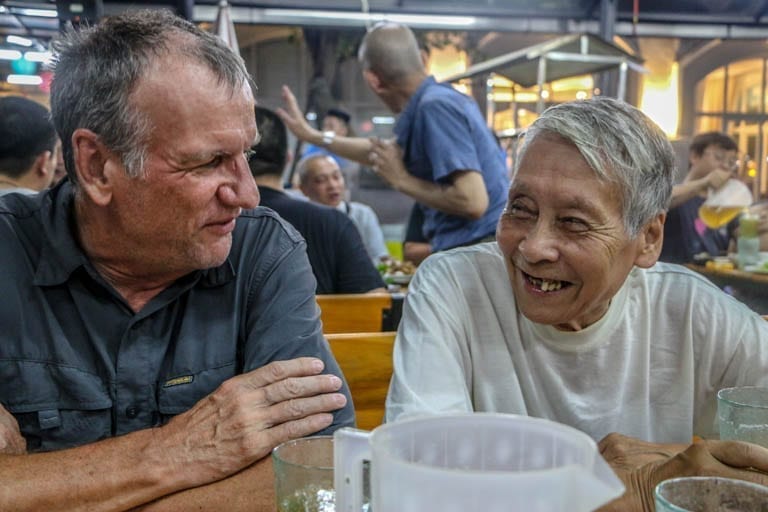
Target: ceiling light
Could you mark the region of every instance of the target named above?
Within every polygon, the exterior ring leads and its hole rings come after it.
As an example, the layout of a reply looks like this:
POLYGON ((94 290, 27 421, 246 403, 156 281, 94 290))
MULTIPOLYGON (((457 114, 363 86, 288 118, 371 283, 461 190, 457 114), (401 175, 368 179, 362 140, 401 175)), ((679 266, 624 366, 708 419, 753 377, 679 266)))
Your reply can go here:
POLYGON ((41 77, 37 75, 22 75, 12 74, 7 76, 7 82, 12 84, 23 85, 40 85, 43 81, 41 77))
POLYGON ((35 51, 29 51, 24 53, 24 58, 29 61, 34 62, 48 63, 52 60, 53 56, 52 52, 48 51, 41 51, 43 52, 35 51))
POLYGON ((349 12, 292 9, 264 9, 264 16, 269 17, 312 18, 357 21, 362 23, 371 22, 389 21, 407 25, 412 24, 417 25, 427 23, 435 25, 458 27, 465 27, 473 25, 478 21, 472 16, 433 15, 411 14, 349 12))
POLYGON ((17 50, 0 49, 0 59, 5 60, 16 60, 21 58, 22 56, 21 52, 17 50))
POLYGON ((9 43, 27 47, 33 46, 33 40, 23 37, 14 35, 8 35, 5 40, 9 43))
POLYGON ((28 8, 14 9, 14 13, 24 16, 34 16, 41 17, 56 18, 58 15, 56 10, 40 9, 28 8))

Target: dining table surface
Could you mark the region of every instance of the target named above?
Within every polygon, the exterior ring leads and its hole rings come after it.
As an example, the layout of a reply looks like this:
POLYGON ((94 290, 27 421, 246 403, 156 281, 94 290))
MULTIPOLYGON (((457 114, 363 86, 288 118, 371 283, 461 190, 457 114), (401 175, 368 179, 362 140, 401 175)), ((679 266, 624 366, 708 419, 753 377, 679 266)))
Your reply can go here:
POLYGON ((720 268, 688 263, 685 267, 706 277, 716 285, 745 304, 761 315, 768 315, 768 273, 751 272, 736 268, 720 268))

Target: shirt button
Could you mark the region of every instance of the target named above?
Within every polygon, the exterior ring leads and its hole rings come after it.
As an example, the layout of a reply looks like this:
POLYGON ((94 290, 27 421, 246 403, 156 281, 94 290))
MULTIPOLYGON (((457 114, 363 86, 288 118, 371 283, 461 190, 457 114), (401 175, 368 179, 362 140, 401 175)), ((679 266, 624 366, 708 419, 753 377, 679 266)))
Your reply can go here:
POLYGON ((125 409, 125 414, 127 418, 132 419, 137 417, 139 413, 139 408, 135 406, 130 406, 125 409))

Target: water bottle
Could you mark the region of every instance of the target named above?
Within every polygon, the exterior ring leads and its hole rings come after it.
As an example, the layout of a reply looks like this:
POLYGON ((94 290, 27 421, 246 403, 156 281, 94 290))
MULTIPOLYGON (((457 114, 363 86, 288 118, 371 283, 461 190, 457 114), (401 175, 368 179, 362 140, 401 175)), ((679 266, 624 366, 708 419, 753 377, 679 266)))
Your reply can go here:
POLYGON ((739 268, 744 269, 749 266, 758 265, 760 258, 760 243, 758 234, 759 216, 748 211, 746 211, 740 215, 739 224, 739 232, 737 240, 737 259, 739 268))

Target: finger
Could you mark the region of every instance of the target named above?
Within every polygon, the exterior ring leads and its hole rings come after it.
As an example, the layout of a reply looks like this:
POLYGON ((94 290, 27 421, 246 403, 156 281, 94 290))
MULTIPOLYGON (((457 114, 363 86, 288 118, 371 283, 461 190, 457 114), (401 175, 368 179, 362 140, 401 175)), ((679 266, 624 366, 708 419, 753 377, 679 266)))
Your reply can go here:
POLYGON ((296 420, 289 421, 275 426, 264 431, 269 441, 270 446, 276 446, 281 443, 290 440, 308 436, 316 433, 326 428, 332 424, 333 420, 333 415, 329 413, 320 413, 296 420))
POLYGON ((322 360, 310 357, 303 357, 290 360, 276 361, 257 369, 251 371, 243 375, 246 384, 256 389, 294 377, 300 377, 316 375, 322 372, 324 368, 324 364, 322 360))
POLYGON ((768 473, 768 449, 755 444, 736 441, 705 441, 707 449, 711 455, 721 463, 734 468, 750 468, 764 473, 768 473))
POLYGON ((340 393, 330 393, 309 397, 299 398, 283 401, 274 405, 269 408, 269 420, 268 427, 311 416, 317 414, 330 413, 344 407, 347 402, 346 396, 340 393))
POLYGON ((291 378, 285 379, 267 386, 263 388, 265 398, 268 403, 274 404, 297 398, 310 397, 326 393, 333 393, 341 388, 342 382, 340 378, 334 375, 320 375, 311 377, 291 378))

